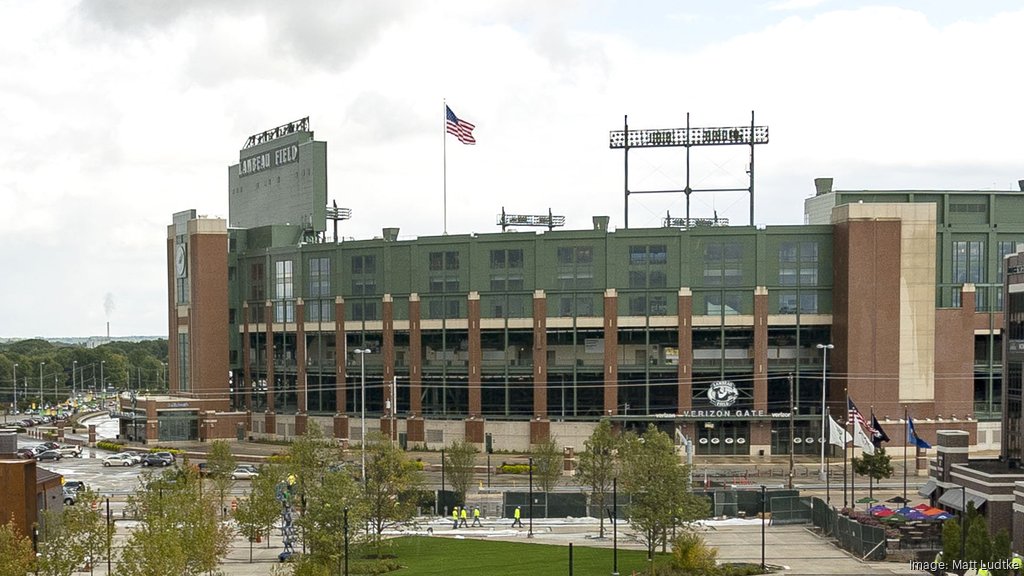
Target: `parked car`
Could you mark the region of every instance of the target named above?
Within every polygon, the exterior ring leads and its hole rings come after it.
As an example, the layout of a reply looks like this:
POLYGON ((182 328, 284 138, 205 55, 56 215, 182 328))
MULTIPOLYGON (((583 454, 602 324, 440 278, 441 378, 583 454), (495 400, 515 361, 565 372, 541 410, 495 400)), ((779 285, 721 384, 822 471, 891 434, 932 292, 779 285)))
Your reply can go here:
POLYGON ((243 479, 250 480, 259 476, 258 470, 253 465, 238 465, 232 473, 230 478, 233 480, 238 480, 243 479))
POLYGON ((103 460, 103 464, 105 467, 112 466, 130 466, 136 463, 135 462, 131 455, 126 453, 116 453, 107 457, 103 460))
POLYGON ((35 453, 32 449, 28 448, 22 448, 17 450, 16 454, 19 458, 26 459, 31 459, 35 457, 35 453))
POLYGON ((207 462, 202 462, 197 465, 197 469, 200 477, 204 477, 208 476, 209 472, 209 468, 207 462))
POLYGON ((174 454, 170 452, 156 452, 155 454, 167 460, 171 463, 173 463, 177 460, 174 454))
POLYGON ((76 503, 78 496, 77 491, 73 489, 70 489, 65 485, 63 489, 63 501, 65 505, 73 505, 76 503))
POLYGON ((61 459, 62 455, 59 451, 55 450, 46 450, 36 455, 36 460, 41 461, 46 461, 51 460, 56 461, 61 459))
POLYGON ((147 454, 142 458, 141 462, 142 466, 164 467, 168 466, 172 463, 170 461, 162 457, 157 454, 147 454))
POLYGON ((132 450, 128 450, 121 453, 127 455, 132 461, 132 465, 141 463, 144 456, 140 453, 132 450))
POLYGON ((48 442, 43 442, 40 446, 44 447, 48 450, 55 450, 61 447, 58 443, 50 441, 46 441, 48 442))
POLYGON ((58 451, 65 457, 81 457, 82 453, 82 449, 80 445, 63 445, 55 449, 58 451))
POLYGON ((84 481, 68 480, 65 481, 63 486, 64 490, 70 490, 76 492, 81 492, 87 489, 86 483, 84 481))

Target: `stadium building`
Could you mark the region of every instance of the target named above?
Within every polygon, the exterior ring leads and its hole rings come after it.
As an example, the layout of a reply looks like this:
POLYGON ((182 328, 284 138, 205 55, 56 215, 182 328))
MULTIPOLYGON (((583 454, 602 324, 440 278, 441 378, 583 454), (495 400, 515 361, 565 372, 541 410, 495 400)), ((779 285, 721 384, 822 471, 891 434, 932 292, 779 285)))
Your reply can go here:
POLYGON ((937 428, 967 431, 973 448, 999 444, 1002 387, 1002 258, 1024 240, 1024 193, 1017 191, 839 191, 827 177, 815 181, 815 194, 805 201, 803 225, 729 226, 712 220, 685 227, 611 229, 609 217, 594 215, 590 229, 457 234, 400 240, 397 228, 383 227, 380 238, 340 241, 336 221, 347 214, 327 204, 326 143, 315 140, 306 119, 252 136, 228 171, 229 219, 199 217, 194 209, 175 214, 167 235, 170 395, 122 402, 122 429, 128 435, 132 419, 148 441, 247 436, 287 437, 303 433, 314 419, 336 437, 359 441, 363 422, 411 445, 438 447, 460 438, 512 451, 548 437, 579 448, 599 418, 609 417, 627 428, 655 424, 693 440, 699 455, 819 454, 824 397, 837 419, 844 415, 847 392, 863 413, 874 412, 900 450, 905 410, 914 418, 920 437, 934 439, 937 428), (795 434, 790 435, 791 402, 795 434))

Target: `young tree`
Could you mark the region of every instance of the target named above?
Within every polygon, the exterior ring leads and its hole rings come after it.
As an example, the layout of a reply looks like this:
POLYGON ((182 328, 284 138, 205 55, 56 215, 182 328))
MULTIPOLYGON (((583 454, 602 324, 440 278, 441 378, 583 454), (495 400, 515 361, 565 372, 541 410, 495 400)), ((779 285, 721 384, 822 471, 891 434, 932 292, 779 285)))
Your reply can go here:
POLYGON ((231 476, 236 466, 236 460, 228 443, 223 440, 216 440, 211 443, 207 463, 207 474, 214 486, 219 496, 219 501, 221 512, 225 510, 224 503, 226 494, 230 490, 234 483, 231 476))
POLYGON ((453 490, 457 494, 456 498, 459 504, 465 503, 465 495, 473 480, 475 461, 477 449, 473 443, 462 441, 455 441, 446 449, 445 460, 446 472, 453 490))
POLYGON ((861 458, 853 458, 853 466, 855 473, 869 477, 869 496, 873 498, 873 487, 875 483, 882 479, 890 478, 894 471, 891 461, 891 457, 885 453, 884 448, 877 448, 874 454, 863 454, 861 458))
POLYGON ((221 560, 227 553, 232 534, 230 526, 221 524, 218 520, 216 495, 202 491, 197 473, 187 467, 175 472, 158 478, 148 477, 129 499, 128 506, 139 519, 138 524, 131 530, 118 563, 117 573, 129 576, 154 576, 170 574, 186 576, 195 576, 216 570, 221 560))
POLYGON ((360 496, 361 485, 349 474, 344 470, 336 472, 328 472, 321 483, 311 487, 307 495, 307 504, 303 515, 294 522, 299 527, 308 547, 308 553, 304 559, 303 573, 310 574, 323 573, 325 568, 327 574, 341 574, 340 568, 344 560, 346 529, 345 520, 347 508, 347 534, 351 542, 359 542, 358 536, 365 521, 364 510, 360 496))
POLYGON ((978 515, 968 521, 968 530, 966 544, 966 560, 980 563, 983 562, 990 562, 992 558, 992 541, 989 535, 986 521, 983 516, 978 515))
POLYGON ((952 518, 944 522, 942 528, 942 547, 943 561, 947 563, 962 560, 961 549, 961 528, 959 518, 952 518))
POLYGON ((100 513, 91 507, 97 500, 96 494, 90 491, 82 495, 77 504, 72 506, 65 506, 62 512, 44 511, 38 547, 40 553, 38 571, 45 576, 69 576, 85 564, 88 558, 95 558, 97 553, 103 546, 106 533, 104 521, 100 513))
POLYGON ((310 421, 305 435, 298 438, 291 445, 286 455, 286 467, 289 473, 295 476, 297 483, 297 493, 301 501, 307 492, 321 483, 331 467, 342 461, 342 449, 331 439, 325 437, 321 428, 315 421, 310 421))
POLYGON ((561 450, 553 439, 549 438, 544 441, 534 445, 532 453, 534 469, 534 479, 542 492, 549 492, 553 490, 561 476, 564 457, 561 450))
POLYGON ((279 465, 271 464, 263 467, 260 475, 252 480, 248 497, 239 501, 237 509, 234 513, 234 517, 241 533, 250 541, 250 563, 252 560, 252 551, 253 543, 259 536, 265 532, 269 538, 272 527, 282 513, 282 506, 276 497, 276 485, 282 480, 285 475, 279 465))
POLYGON ((582 486, 589 486, 591 491, 591 505, 598 509, 599 523, 599 537, 604 538, 604 512, 606 497, 612 489, 613 480, 616 474, 616 460, 620 439, 613 431, 610 421, 606 419, 602 419, 590 437, 584 444, 584 450, 580 453, 575 479, 582 486))
POLYGON ((639 532, 641 541, 646 544, 649 554, 653 555, 656 544, 671 527, 687 524, 708 515, 710 506, 706 499, 692 494, 688 481, 689 473, 688 467, 681 463, 672 440, 652 424, 642 436, 628 435, 625 440, 622 454, 622 478, 624 487, 630 494, 630 522, 639 532))
MULTIPOLYGON (((1012 558, 1012 544, 1009 532, 1004 528, 998 532, 992 544, 992 554, 990 560, 993 562, 1000 561, 1004 561, 1012 558)), ((1006 576, 1011 573, 1006 570, 993 570, 995 576, 1006 576)))
POLYGON ((20 532, 11 519, 8 523, 0 525, 0 570, 0 576, 24 576, 31 568, 35 559, 30 538, 20 532))
POLYGON ((366 453, 366 480, 363 489, 363 508, 369 522, 371 532, 370 539, 378 557, 381 557, 384 530, 398 526, 409 521, 416 514, 415 501, 410 498, 410 492, 416 490, 422 482, 421 474, 414 464, 406 459, 404 452, 381 433, 374 433, 367 436, 366 453))

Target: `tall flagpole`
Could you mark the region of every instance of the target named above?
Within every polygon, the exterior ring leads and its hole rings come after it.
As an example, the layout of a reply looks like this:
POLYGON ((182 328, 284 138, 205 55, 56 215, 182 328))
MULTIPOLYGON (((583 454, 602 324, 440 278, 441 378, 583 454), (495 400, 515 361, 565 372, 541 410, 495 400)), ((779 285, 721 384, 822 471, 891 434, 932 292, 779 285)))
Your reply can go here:
MULTIPOLYGON (((909 450, 909 419, 908 406, 905 405, 904 429, 905 439, 905 445, 903 461, 903 499, 907 501, 907 479, 908 469, 907 454, 909 450)), ((907 505, 905 501, 903 505, 907 505)))
POLYGON ((442 128, 443 150, 443 234, 447 236, 447 207, 446 184, 446 149, 447 117, 447 109, 446 100, 443 98, 443 117, 444 119, 442 128))
POLYGON ((848 508, 848 492, 847 488, 848 484, 847 467, 848 454, 847 453, 847 440, 845 436, 848 434, 849 426, 849 398, 848 387, 844 386, 844 390, 846 398, 846 403, 847 409, 844 423, 843 454, 843 507, 848 508))

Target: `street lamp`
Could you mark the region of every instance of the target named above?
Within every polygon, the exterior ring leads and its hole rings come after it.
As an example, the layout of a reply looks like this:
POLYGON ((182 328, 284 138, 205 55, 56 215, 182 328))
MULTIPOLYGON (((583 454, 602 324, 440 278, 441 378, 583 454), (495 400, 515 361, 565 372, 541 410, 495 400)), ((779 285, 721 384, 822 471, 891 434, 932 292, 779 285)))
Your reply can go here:
POLYGON ((965 561, 967 526, 968 518, 966 504, 966 486, 957 486, 959 487, 949 488, 950 491, 960 490, 962 495, 961 504, 961 513, 960 517, 961 531, 961 540, 960 559, 965 561))
POLYGON ((834 344, 817 344, 816 348, 823 351, 822 378, 822 404, 821 427, 821 453, 820 476, 820 480, 827 480, 827 473, 825 467, 825 446, 828 442, 826 435, 826 370, 828 350, 834 349, 834 344))
POLYGON ((43 367, 45 366, 45 362, 41 362, 39 366, 40 371, 39 380, 40 390, 39 399, 39 409, 42 410, 43 402, 43 367))
POLYGON ((16 371, 19 364, 14 362, 13 367, 13 372, 14 394, 14 411, 16 415, 18 412, 17 389, 17 375, 16 371))
POLYGON ((77 360, 74 360, 72 370, 72 400, 74 400, 76 394, 77 382, 76 378, 77 366, 77 360))
POLYGON ((361 397, 360 401, 361 419, 361 460, 362 480, 365 485, 366 479, 366 465, 365 450, 366 438, 365 387, 365 355, 373 352, 369 348, 364 349, 357 349, 353 351, 360 356, 361 375, 361 397))
POLYGON ((533 537, 532 527, 533 511, 533 459, 531 456, 528 460, 529 464, 529 514, 530 518, 529 520, 528 539, 533 537))
POLYGON ((100 384, 102 397, 104 401, 105 406, 106 394, 105 379, 104 375, 104 371, 105 359, 100 362, 101 373, 100 384))

